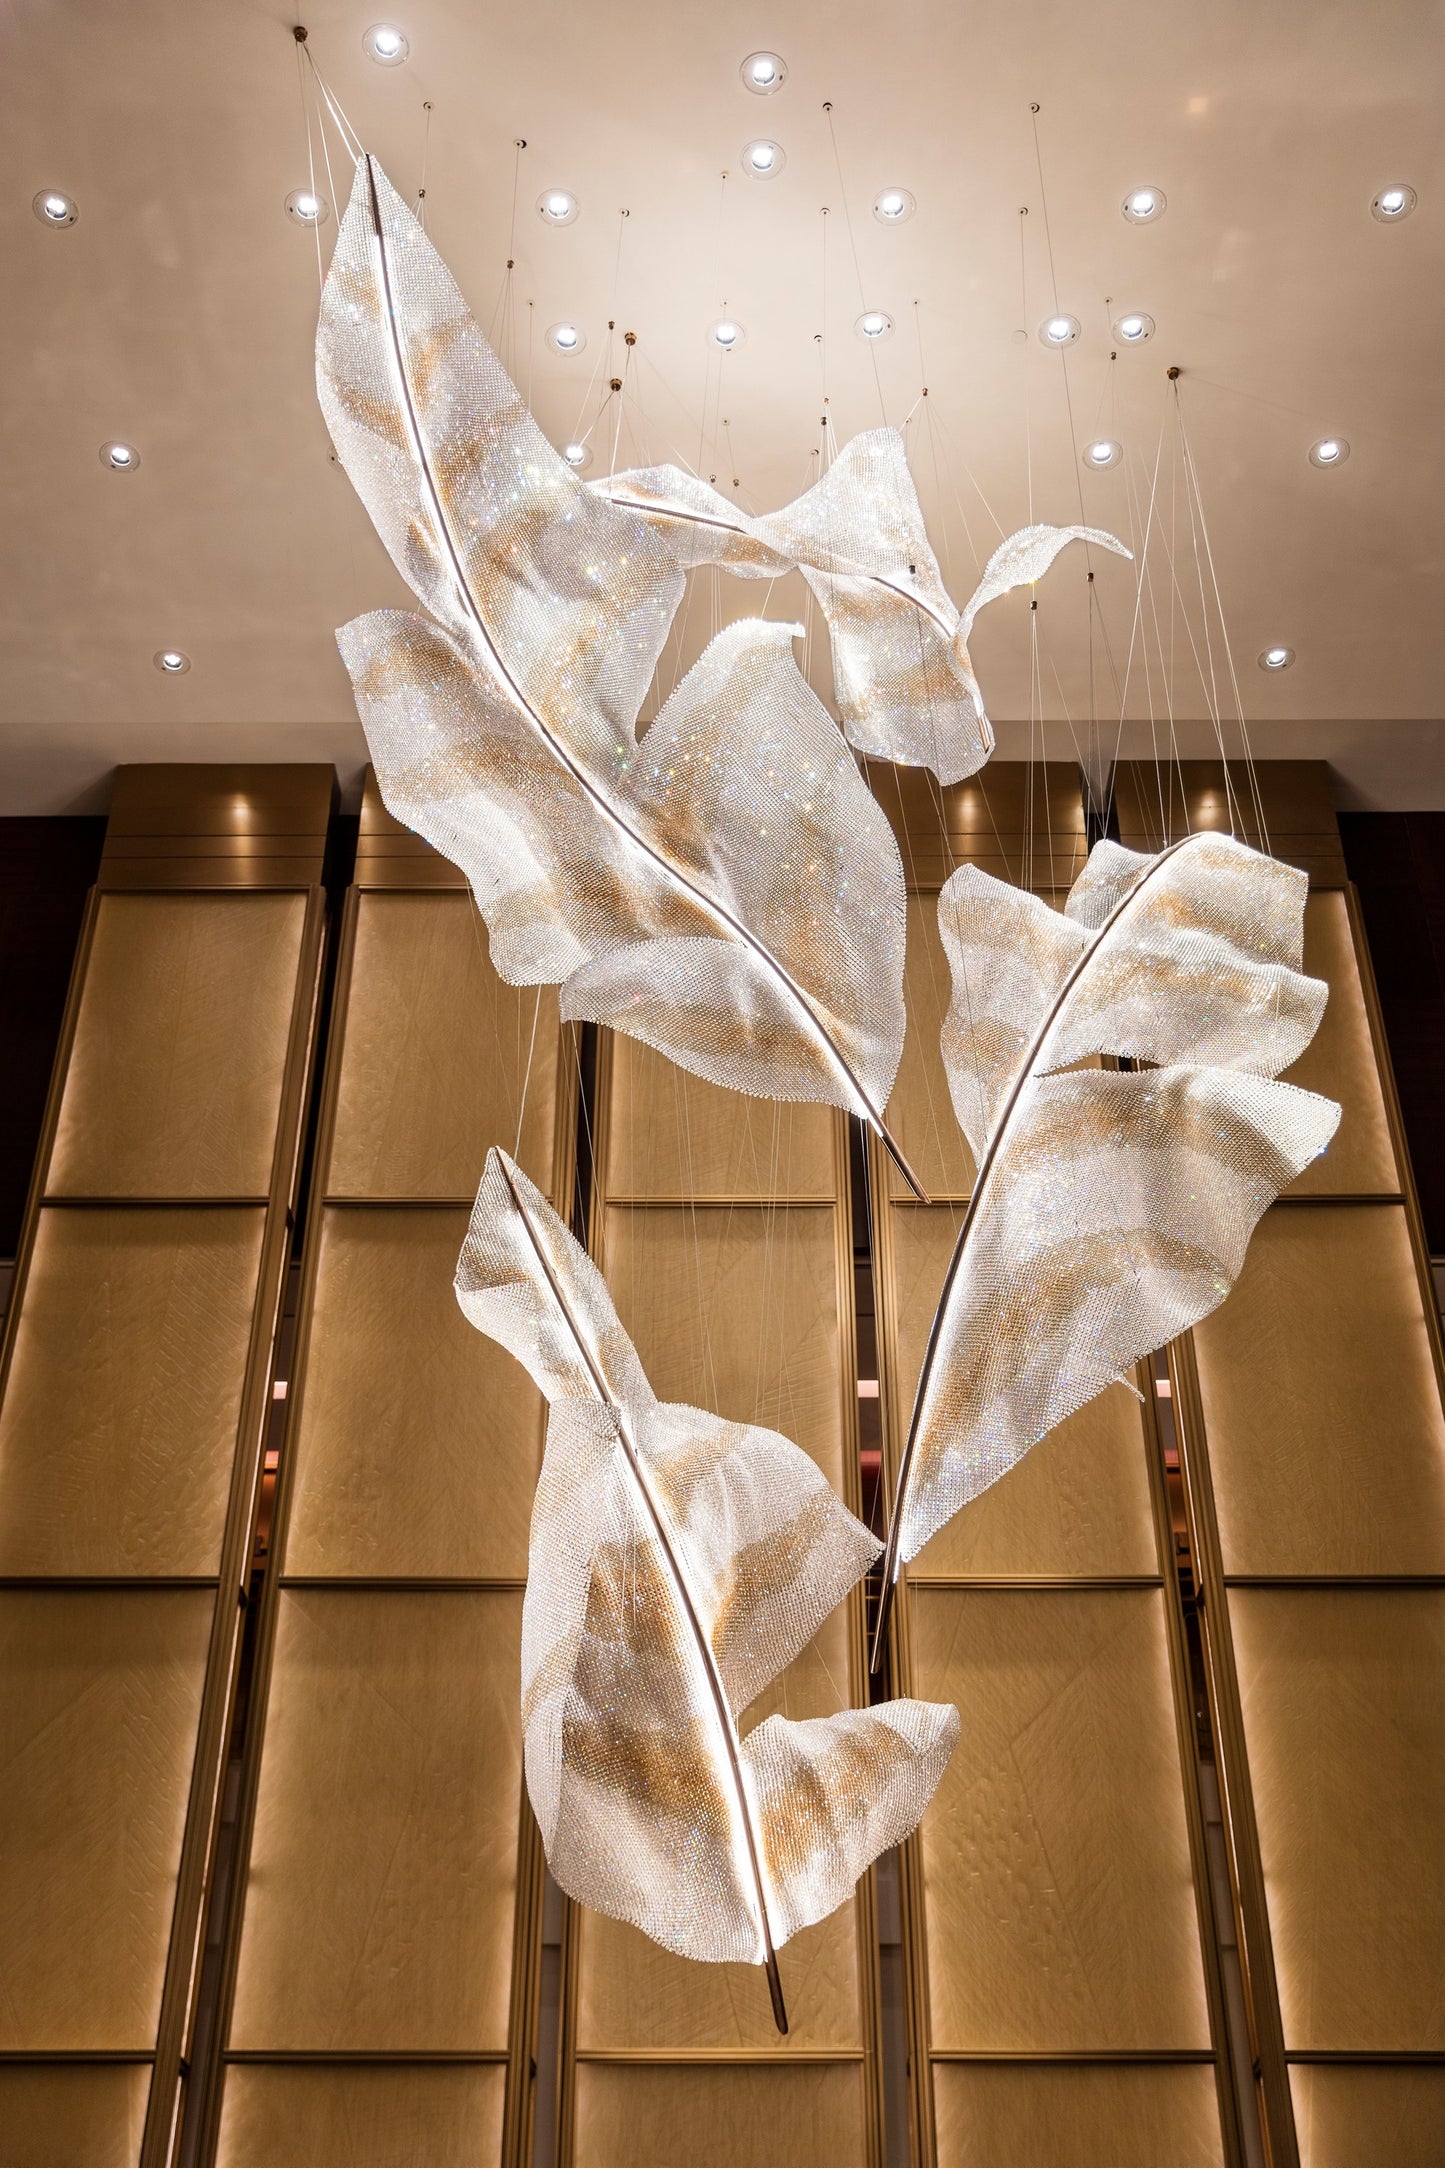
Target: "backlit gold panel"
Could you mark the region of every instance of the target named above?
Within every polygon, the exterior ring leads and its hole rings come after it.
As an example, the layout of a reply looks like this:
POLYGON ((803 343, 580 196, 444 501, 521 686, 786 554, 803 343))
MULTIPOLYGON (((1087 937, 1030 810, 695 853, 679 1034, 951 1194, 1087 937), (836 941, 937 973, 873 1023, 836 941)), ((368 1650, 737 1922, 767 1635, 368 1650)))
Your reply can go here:
POLYGON ((133 2168, 138 2158, 151 2074, 145 2065, 0 2065, 0 2139, 6 2168, 133 2168))
POLYGON ((815 2168, 860 2168, 864 2160, 862 2062, 810 2065, 632 2065, 583 2062, 576 2071, 576 2161, 589 2168, 749 2168, 815 2168))
POLYGON ((1403 1208, 1391 1206, 1322 1206, 1273 1208, 1254 1237, 1242 1276, 1229 1302, 1196 1329, 1195 1340, 1225 1571, 1255 1574, 1445 1571, 1445 1427, 1403 1208))
MULTIPOLYGON (((898 1075, 887 1108, 888 1125, 932 1199, 967 1197, 975 1171, 972 1155, 955 1117, 940 1054, 939 1034, 951 995, 951 973, 938 933, 936 895, 909 895, 905 987, 907 1034, 898 1075)), ((909 1194, 901 1174, 889 1164, 890 1193, 896 1197, 909 1194)))
POLYGON ((1437 2168, 1445 2154, 1445 2066, 1421 2067, 1295 2065, 1290 2073, 1301 2168, 1437 2168))
POLYGON ((506 2047, 520 1790, 519 1594, 293 1591, 282 1594, 230 2045, 242 2049, 494 2050, 506 2047))
POLYGON ((288 1573, 524 1579, 531 1503, 541 1453, 543 1401, 519 1363, 466 1322, 453 1296, 452 1277, 467 1222, 466 1211, 349 1208, 329 1211, 324 1220, 297 1444, 298 1464, 286 1559, 288 1573))
POLYGON ((501 2065, 406 2067, 271 2066, 243 2064, 227 2068, 216 2168, 492 2168, 500 2152, 505 2072, 501 2065))
POLYGON ((264 1218, 261 1208, 47 1209, 41 1213, 0 1422, 0 1572, 33 1575, 214 1575, 218 1563, 254 1304, 264 1218))
POLYGON ((499 1139, 512 1149, 525 1082, 527 1115, 518 1159, 544 1187, 550 1186, 558 1032, 555 992, 503 987, 485 957, 485 931, 468 893, 444 891, 430 894, 373 893, 360 896, 328 1193, 341 1196, 470 1197, 478 1187, 487 1148, 499 1139))
POLYGON ((268 1190, 306 904, 305 895, 259 892, 217 895, 106 895, 100 905, 48 1179, 49 1195, 264 1197, 268 1190))
POLYGON ((935 2063, 933 2072, 938 2168, 1166 2168, 1224 2168, 1214 2070, 1206 2065, 1060 2066, 935 2063))
MULTIPOLYGON (((909 1576, 1056 1577, 1153 1574, 1158 1564, 1139 1406, 1131 1394, 1116 1386, 1064 1423, 934 1537, 909 1568, 909 1576)), ((899 1373, 894 1392, 894 1436, 906 1438, 916 1380, 960 1218, 955 1208, 899 1205, 891 1212, 892 1284, 888 1292, 898 1336, 899 1373)))
POLYGON ((144 2050, 154 2044, 213 1600, 210 1591, 46 1591, 0 1591, 0 1978, 0 2049, 144 2050))
POLYGON ((613 1033, 608 1054, 612 1067, 606 1140, 605 1193, 611 1197, 659 1197, 816 1198, 830 1203, 834 1189, 834 1112, 820 1105, 764 1101, 721 1089, 692 1076, 636 1040, 613 1033))
POLYGON ((924 1699, 956 1701, 963 1722, 960 1743, 922 1827, 933 2046, 974 2051, 1193 2050, 1210 2046, 1160 1593, 1153 1591, 957 1591, 918 1586, 912 1592, 915 1689, 924 1699))
POLYGON ((1286 1194, 1394 1193, 1400 1189, 1344 894, 1337 890, 1312 892, 1306 905, 1304 963, 1307 973, 1326 980, 1331 990, 1319 1031, 1303 1057, 1285 1075, 1286 1081, 1337 1099, 1343 1108, 1340 1125, 1325 1155, 1298 1177, 1286 1194))
POLYGON ((1445 2050, 1445 1847, 1440 1840, 1440 1804, 1445 1795, 1445 1592, 1438 1590, 1250 1590, 1234 1589, 1230 1608, 1286 2046, 1293 2049, 1445 2050))

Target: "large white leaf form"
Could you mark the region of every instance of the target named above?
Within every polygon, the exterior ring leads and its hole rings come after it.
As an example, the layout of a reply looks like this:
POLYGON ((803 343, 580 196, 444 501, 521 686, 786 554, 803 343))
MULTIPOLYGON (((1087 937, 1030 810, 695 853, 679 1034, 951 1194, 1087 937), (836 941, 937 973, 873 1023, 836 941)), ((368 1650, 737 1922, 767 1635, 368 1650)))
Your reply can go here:
POLYGON ((589 494, 537 430, 421 228, 372 160, 363 158, 325 287, 317 349, 321 400, 340 455, 393 557, 433 616, 385 610, 356 620, 339 634, 385 803, 466 871, 488 926, 494 962, 511 984, 561 983, 563 1013, 631 1031, 711 1081, 766 1097, 824 1100, 865 1118, 899 1157, 881 1119, 903 1044, 904 887, 893 833, 791 655, 792 628, 755 621, 728 628, 689 673, 639 745, 635 720, 683 583, 676 561, 640 519, 589 494))
POLYGON ((1259 1216, 1331 1139, 1341 1112, 1334 1102, 1274 1080, 1311 1042, 1327 991, 1300 971, 1306 876, 1223 835, 1199 834, 1151 858, 1099 843, 1062 911, 970 867, 953 874, 939 897, 939 923, 954 982, 941 1042, 955 1108, 979 1165, 925 1355, 894 1500, 875 1662, 881 1658, 887 1607, 901 1567, 957 1511, 1011 1468, 1031 1446, 1147 1354, 1209 1314, 1230 1292, 1259 1216), (1150 1065, 1129 1073, 1068 1067, 1103 1054, 1150 1065))
POLYGON ((670 1950, 696 1959, 766 1964, 780 2029, 787 2030, 774 1953, 788 1937, 842 1904, 869 1862, 915 1827, 951 1755, 959 1723, 954 1709, 903 1700, 805 1723, 770 1717, 740 1738, 736 1714, 779 1674, 878 1555, 879 1543, 843 1506, 812 1461, 782 1435, 655 1399, 599 1272, 536 1189, 502 1151, 491 1151, 457 1272, 457 1297, 468 1318, 523 1362, 551 1404, 545 1455, 534 1508, 521 1657, 527 1785, 554 1878, 576 1900, 633 1923, 670 1950))
POLYGON ((960 614, 947 592, 926 532, 900 432, 882 427, 851 438, 825 476, 790 506, 752 519, 712 488, 674 465, 634 471, 592 483, 593 496, 645 518, 681 567, 714 562, 743 577, 772 577, 797 566, 817 597, 830 628, 836 698, 844 731, 859 752, 898 763, 931 768, 944 784, 961 780, 984 765, 995 741, 968 652, 967 639, 980 608, 1013 588, 1037 581, 1068 542, 1079 540, 1128 557, 1131 553, 1115 538, 1099 528, 1031 525, 1004 541, 989 560, 979 586, 960 614))

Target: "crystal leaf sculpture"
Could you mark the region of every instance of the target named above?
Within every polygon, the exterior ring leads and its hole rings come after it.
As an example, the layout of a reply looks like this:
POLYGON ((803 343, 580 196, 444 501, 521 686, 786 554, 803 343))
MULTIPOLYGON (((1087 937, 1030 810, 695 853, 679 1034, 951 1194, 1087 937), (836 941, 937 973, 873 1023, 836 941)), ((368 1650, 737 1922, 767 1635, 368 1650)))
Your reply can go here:
POLYGON ((949 597, 926 532, 900 432, 882 427, 853 437, 821 480, 784 510, 751 519, 710 486, 675 466, 633 471, 591 484, 594 495, 644 517, 680 567, 715 563, 742 577, 773 578, 797 566, 818 599, 831 633, 835 693, 843 728, 857 751, 892 762, 931 768, 944 784, 977 772, 994 750, 994 738, 966 645, 978 611, 1011 589, 1037 581, 1068 542, 1081 540, 1127 557, 1126 546, 1100 528, 1032 525, 1011 536, 995 551, 974 594, 960 613, 949 597))
POLYGON ((941 1042, 954 1105, 978 1168, 925 1353, 893 1503, 873 1664, 880 1666, 897 1575, 932 1533, 1139 1359, 1205 1317, 1230 1293, 1256 1222, 1286 1184, 1329 1144, 1341 1112, 1334 1102, 1274 1080, 1311 1042, 1327 990, 1301 973, 1305 875, 1220 834, 1197 834, 1153 857, 1097 844, 1062 910, 968 866, 941 890, 938 919, 954 982, 941 1042), (1123 1072, 1069 1066, 1103 1054, 1154 1066, 1123 1072))
POLYGON ((775 1952, 791 1935, 841 1905, 870 1861, 916 1826, 957 1740, 957 1711, 906 1699, 809 1722, 769 1717, 740 1739, 735 1715, 778 1675, 877 1556, 878 1541, 846 1510, 809 1457, 781 1435, 655 1398, 599 1272, 534 1186, 502 1151, 491 1150, 457 1272, 457 1297, 469 1320, 521 1360, 551 1403, 545 1455, 534 1508, 521 1654, 527 1785, 554 1877, 573 1898, 636 1925, 668 1949, 695 1959, 765 1964, 779 2030, 787 2030, 775 1952))
POLYGON ((559 983, 563 1017, 605 1023, 640 1038, 711 1082, 770 1098, 823 1100, 867 1119, 917 1188, 882 1119, 903 1042, 904 886, 896 841, 836 730, 792 661, 791 627, 758 621, 731 626, 713 642, 638 743, 636 718, 683 586, 681 570, 642 520, 591 495, 538 431, 417 221, 370 158, 362 158, 323 294, 317 349, 319 395, 337 451, 395 562, 432 615, 379 610, 338 635, 386 805, 465 870, 488 927, 494 965, 509 984, 559 983))

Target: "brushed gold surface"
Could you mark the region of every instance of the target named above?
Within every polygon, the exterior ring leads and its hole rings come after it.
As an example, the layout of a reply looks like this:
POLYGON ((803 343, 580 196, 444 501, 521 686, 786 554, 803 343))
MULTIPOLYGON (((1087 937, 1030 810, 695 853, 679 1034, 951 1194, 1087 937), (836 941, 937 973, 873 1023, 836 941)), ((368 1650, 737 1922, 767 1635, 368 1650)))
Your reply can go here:
POLYGON ((344 1592, 282 1592, 230 2041, 236 2049, 502 2050, 506 2049, 520 1796, 519 1638, 521 1598, 513 1593, 344 1592))
POLYGON ((937 2168, 1166 2168, 1224 2168, 1215 2075, 1208 2065, 1060 2066, 934 2063, 933 2076, 937 2138, 937 2168))
POLYGON ((1290 2073, 1301 2168, 1437 2168, 1445 2154, 1445 2067, 1294 2065, 1290 2073))
POLYGON ((228 895, 106 895, 100 904, 47 1182, 49 1195, 206 1197, 263 1196, 268 1190, 306 904, 304 894, 239 893, 228 895))
POLYGON ((1330 992, 1318 1033, 1302 1057, 1283 1075, 1286 1082, 1336 1098, 1343 1110, 1339 1127, 1326 1153, 1303 1171, 1284 1195, 1395 1194, 1402 1186, 1393 1151, 1345 895, 1337 890, 1311 893, 1305 909, 1304 970, 1328 983, 1330 992))
POLYGON ((364 894, 360 899, 339 1084, 335 1139, 326 1189, 333 1196, 461 1197, 476 1192, 488 1146, 499 1141, 512 1150, 525 1081, 527 1112, 518 1160, 543 1187, 550 1185, 558 1032, 555 991, 502 986, 486 957, 485 932, 469 894, 443 891, 427 894, 364 894))
POLYGON ((226 2069, 216 2168, 493 2168, 500 2155, 505 2070, 502 2066, 356 2067, 240 2064, 226 2069))
POLYGON ((721 1089, 689 1074, 636 1040, 616 1033, 610 1035, 611 1074, 604 1188, 608 1198, 729 1196, 741 1199, 810 1198, 832 1202, 834 1111, 821 1105, 764 1101, 721 1089))
POLYGON ((465 1211, 348 1208, 325 1213, 296 1442, 297 1462, 286 1553, 287 1573, 524 1579, 532 1497, 541 1456, 544 1402, 520 1364, 466 1321, 453 1295, 452 1278, 467 1223, 465 1211))
POLYGON ((0 2141, 6 2168, 134 2168, 140 2147, 151 2074, 145 2065, 0 2065, 0 2141))
POLYGON ((0 2049, 143 2050, 154 2045, 214 1596, 210 1591, 0 1591, 0 1992, 0 2049))
POLYGON ((915 1689, 925 1699, 956 1701, 962 1722, 961 1740, 921 1829, 927 1916, 932 2045, 936 2050, 1053 2051, 1208 2049, 1209 2031, 1160 1592, 1154 1590, 1013 1592, 947 1590, 912 1588, 915 1689))
POLYGON ((45 1209, 39 1219, 0 1419, 0 1573, 33 1575, 203 1575, 217 1572, 261 1252, 263 1209, 45 1209))
POLYGON ((1375 1589, 1275 1590, 1233 1589, 1230 1612, 1286 2045, 1290 2050, 1445 2050, 1445 1847, 1440 1840, 1440 1804, 1445 1795, 1445 1592, 1375 1589))
POLYGON ((576 2160, 586 2168, 747 2168, 850 2168, 864 2168, 863 2069, 861 2063, 715 2066, 582 2064, 576 2070, 576 2160))
POLYGON ((1445 1426, 1404 1210, 1393 1205, 1340 1205, 1273 1208, 1256 1232, 1240 1281, 1229 1300, 1194 1332, 1225 1572, 1245 1574, 1445 1572, 1445 1426))
MULTIPOLYGON (((973 1156, 955 1116, 940 1052, 940 1030, 951 999, 952 977, 938 931, 936 894, 909 896, 905 974, 906 1037, 898 1075, 886 1109, 889 1126, 932 1199, 967 1198, 975 1174, 973 1156)), ((894 1198, 910 1194, 900 1173, 889 1164, 889 1190, 894 1198)))

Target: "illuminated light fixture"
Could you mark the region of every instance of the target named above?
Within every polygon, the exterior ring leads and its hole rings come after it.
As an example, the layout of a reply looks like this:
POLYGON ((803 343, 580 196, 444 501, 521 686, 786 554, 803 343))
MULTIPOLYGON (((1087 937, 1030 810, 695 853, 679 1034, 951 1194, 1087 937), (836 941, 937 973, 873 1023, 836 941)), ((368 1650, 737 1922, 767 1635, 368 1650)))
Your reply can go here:
POLYGON ((1416 207, 1418 200, 1416 191, 1408 185, 1397 183, 1382 190, 1373 200, 1371 206, 1372 217, 1383 223, 1395 223, 1409 216, 1416 207))
POLYGON ((285 208, 288 215, 293 221, 304 226, 315 228, 323 224, 329 215, 329 204, 324 197, 309 189, 299 189, 291 192, 285 199, 285 208))
POLYGON ((782 171, 786 164, 786 155, 780 145, 768 139, 757 139, 745 145, 742 154, 744 168, 750 176, 760 179, 771 179, 782 171))
POLYGON ((75 225, 79 215, 78 208, 73 198, 61 190, 44 188, 33 197, 32 208, 35 217, 45 226, 59 228, 75 225))
POLYGON ((1081 327, 1078 319, 1071 315, 1060 313, 1048 317, 1039 327, 1038 337, 1046 347, 1061 349, 1075 343, 1080 336, 1081 327))
POLYGON ((890 337, 895 327, 893 320, 885 311, 865 311, 855 322, 855 332, 867 342, 876 343, 890 337))
POLYGON ((709 327, 708 342, 725 352, 735 351, 746 342, 746 330, 733 318, 723 318, 716 321, 709 327))
POLYGON ((1328 469, 1341 465, 1349 458, 1350 448, 1348 441, 1336 436, 1328 436, 1312 445, 1308 454, 1311 464, 1319 468, 1328 469))
POLYGON ((1274 645, 1262 650, 1257 659, 1259 668, 1271 673, 1284 670, 1292 665, 1295 659, 1295 651, 1290 647, 1283 645, 1274 645))
POLYGON ((127 473, 135 471, 140 463, 140 455, 136 447, 119 440, 109 440, 100 447, 99 455, 102 466, 116 472, 127 473))
POLYGON ((1114 335, 1122 344, 1138 345, 1146 342, 1154 334, 1155 324, 1153 317, 1141 311, 1129 311, 1114 320, 1112 327, 1114 335))
POLYGON ((580 210, 578 199, 570 192, 563 189, 547 189, 537 198, 535 208, 543 223, 549 226, 566 226, 576 221, 580 210))
POLYGON ((400 30, 391 25, 379 24, 368 29, 362 41, 364 51, 378 65, 392 67, 404 63, 409 53, 409 41, 400 30))
POLYGON ((1156 220, 1165 212, 1167 200, 1163 191, 1155 187, 1145 186, 1130 191, 1123 201, 1121 208, 1124 219, 1132 224, 1146 224, 1156 220))
POLYGON ((545 335, 547 345, 557 353, 570 356, 581 352, 586 346, 586 333, 577 325, 569 321, 563 321, 550 326, 545 335))
POLYGON ((562 455, 566 463, 576 471, 584 471, 591 466, 593 457, 590 447, 580 441, 572 441, 563 447, 562 455))
POLYGON ((753 94, 761 96, 771 95, 781 88, 787 76, 787 65, 777 53, 760 51, 751 54, 742 62, 739 73, 744 86, 753 94))
POLYGON ((177 676, 188 672, 191 666, 189 657, 182 651, 172 648, 167 648, 156 652, 153 658, 154 667, 163 674, 170 676, 177 676))
POLYGON ((910 191, 895 187, 883 189, 875 199, 873 206, 873 215, 879 222, 889 225, 902 223, 912 216, 916 208, 916 199, 910 191))
POLYGON ((1117 466, 1122 461, 1123 453, 1121 445, 1115 440, 1096 439, 1085 445, 1082 455, 1082 463, 1092 471, 1103 471, 1117 466))

